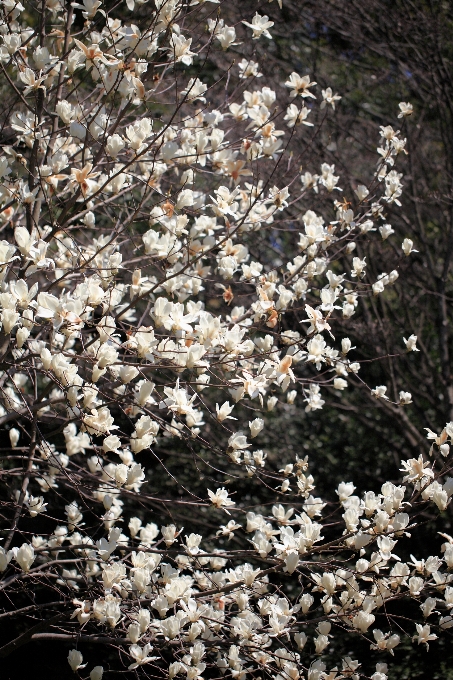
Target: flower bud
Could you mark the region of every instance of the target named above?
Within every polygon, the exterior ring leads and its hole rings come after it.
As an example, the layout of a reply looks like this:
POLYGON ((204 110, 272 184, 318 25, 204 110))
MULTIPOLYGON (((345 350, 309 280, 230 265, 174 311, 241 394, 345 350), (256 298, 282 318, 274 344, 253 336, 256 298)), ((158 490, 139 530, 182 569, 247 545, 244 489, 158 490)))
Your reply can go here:
POLYGON ((8 309, 4 309, 1 315, 2 327, 3 331, 7 334, 10 333, 19 318, 19 313, 14 310, 8 309))
POLYGON ((261 418, 257 418, 250 422, 249 421, 249 425, 251 432, 251 437, 253 438, 257 436, 260 433, 264 426, 264 422, 261 418))
POLYGON ((30 334, 30 332, 27 328, 23 327, 19 328, 16 334, 16 340, 17 346, 20 350, 21 349, 28 338, 30 334))
POLYGON ((52 357, 51 353, 47 348, 43 348, 41 351, 40 356, 43 366, 45 370, 49 370, 51 366, 52 357))
POLYGON ((130 533, 131 537, 134 539, 140 529, 142 523, 140 519, 136 517, 134 517, 130 519, 128 526, 130 533))
POLYGON ((11 428, 9 432, 9 436, 12 448, 16 447, 20 437, 20 432, 15 428, 11 428))
POLYGON ((267 399, 267 409, 268 411, 272 411, 275 407, 278 402, 278 398, 274 396, 272 396, 267 399))
POLYGON ((16 561, 24 572, 28 572, 35 559, 35 555, 33 547, 29 544, 24 543, 17 551, 15 557, 16 561))
POLYGON ((110 510, 113 504, 113 497, 109 494, 105 494, 103 499, 103 503, 104 507, 107 511, 110 510))

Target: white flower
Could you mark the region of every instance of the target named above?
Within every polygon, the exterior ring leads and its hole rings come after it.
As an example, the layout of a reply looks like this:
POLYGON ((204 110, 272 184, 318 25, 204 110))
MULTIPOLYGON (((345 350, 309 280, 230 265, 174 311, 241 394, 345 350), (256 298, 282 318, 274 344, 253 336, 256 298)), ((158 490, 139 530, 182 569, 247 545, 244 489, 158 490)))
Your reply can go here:
POLYGON ((424 460, 421 453, 417 459, 413 458, 406 461, 402 461, 403 468, 401 470, 407 473, 403 480, 404 481, 414 482, 425 477, 434 477, 434 472, 429 466, 429 462, 424 460))
POLYGON ((376 618, 374 615, 364 611, 361 611, 357 614, 356 614, 352 620, 352 625, 356 628, 362 633, 366 633, 368 629, 374 622, 376 618))
POLYGON ((36 77, 33 71, 29 68, 25 68, 24 71, 19 72, 19 76, 21 80, 26 86, 24 91, 24 95, 27 96, 30 92, 35 91, 35 92, 39 89, 46 90, 45 86, 42 84, 45 79, 44 77, 36 77))
POLYGON ((24 543, 15 553, 15 559, 16 561, 24 572, 28 572, 35 559, 35 553, 32 545, 24 543))
POLYGON ((434 610, 437 602, 437 598, 429 597, 419 606, 422 611, 424 618, 428 618, 432 613, 434 610))
POLYGON ((231 507, 236 504, 228 497, 228 491, 224 488, 220 488, 214 493, 208 489, 208 494, 211 502, 214 506, 218 508, 225 507, 231 507))
POLYGON ((360 278, 364 276, 366 264, 366 258, 361 259, 358 257, 354 257, 353 260, 353 270, 351 271, 351 275, 354 279, 354 277, 360 278))
POLYGON ((141 149, 144 142, 152 133, 152 121, 148 118, 143 118, 126 128, 126 134, 128 141, 129 147, 134 150, 137 151, 141 149))
POLYGON ((417 640, 418 644, 426 644, 427 648, 429 648, 428 642, 437 639, 437 635, 430 632, 430 626, 428 625, 416 624, 417 633, 413 636, 412 640, 417 640))
POLYGON ((69 651, 67 659, 70 666, 73 672, 77 672, 80 669, 84 668, 87 665, 85 664, 82 665, 83 658, 82 653, 77 650, 73 649, 69 651))
POLYGON ((190 189, 185 189, 179 192, 178 197, 176 204, 176 209, 180 210, 187 206, 193 206, 194 202, 194 192, 190 189))
POLYGON ((135 661, 129 665, 128 669, 132 670, 140 666, 148 663, 154 660, 159 657, 152 657, 148 656, 153 647, 149 643, 141 647, 136 644, 132 645, 129 650, 130 655, 135 661))
POLYGON ((383 240, 386 240, 390 235, 394 233, 394 229, 392 228, 390 224, 385 224, 379 227, 379 231, 383 240))
POLYGON ((192 533, 186 537, 186 548, 188 553, 193 555, 197 554, 200 550, 199 545, 202 539, 202 535, 192 533))
POLYGON ((292 574, 295 570, 296 569, 299 562, 299 556, 298 552, 290 551, 287 555, 285 559, 285 567, 289 574, 292 574))
POLYGON ((269 17, 265 15, 263 16, 259 15, 257 11, 252 20, 252 23, 243 20, 242 23, 252 29, 253 31, 252 39, 259 39, 263 35, 268 38, 272 40, 272 37, 268 30, 270 28, 274 25, 275 22, 269 21, 269 17))
POLYGON ((170 525, 161 527, 161 532, 165 543, 167 547, 174 543, 179 532, 178 531, 175 525, 170 525))
POLYGON ((42 512, 45 512, 47 509, 47 503, 44 502, 44 497, 40 496, 39 497, 29 496, 27 500, 25 501, 28 508, 29 513, 31 517, 35 517, 42 512))
POLYGON ((322 94, 323 100, 320 105, 320 109, 324 109, 328 104, 332 106, 333 109, 335 109, 335 102, 340 100, 342 97, 337 94, 333 95, 332 89, 329 86, 326 90, 322 90, 322 94))
POLYGON ((359 201, 363 201, 369 194, 369 192, 368 188, 364 185, 359 185, 355 191, 356 194, 359 200, 359 201))
POLYGON ((416 346, 417 339, 417 335, 410 335, 408 339, 404 338, 403 339, 404 343, 406 347, 407 351, 420 351, 416 346))
POLYGON ((107 139, 106 148, 107 152, 112 158, 116 159, 118 155, 125 147, 125 143, 121 136, 116 133, 107 139))
POLYGON ((103 442, 102 447, 105 452, 113 451, 116 452, 121 445, 121 441, 117 435, 110 435, 104 439, 103 442))
POLYGON ((413 107, 411 103, 400 102, 399 105, 400 113, 398 114, 398 118, 408 117, 408 116, 412 115, 413 111, 413 107))
POLYGON ((171 37, 171 45, 170 52, 173 53, 176 62, 181 62, 187 66, 191 65, 193 61, 193 57, 197 55, 190 50, 192 38, 184 38, 183 36, 173 33, 171 37))
POLYGON ((188 83, 185 89, 181 91, 181 95, 186 97, 188 101, 193 101, 198 100, 203 102, 207 102, 203 95, 207 89, 207 85, 205 84, 197 78, 191 78, 188 83))
POLYGON ((239 78, 243 79, 248 78, 255 77, 257 78, 262 76, 259 70, 259 64, 253 61, 243 58, 238 64, 239 70, 240 68, 239 78))
POLYGON ((136 378, 139 374, 138 370, 135 366, 121 365, 119 372, 119 377, 124 384, 127 384, 136 378))
POLYGON ((84 421, 84 425, 88 433, 97 435, 107 433, 112 429, 118 429, 114 424, 114 420, 110 413, 109 407, 103 407, 99 409, 91 409, 91 416, 85 416, 84 421))
POLYGON ((11 333, 12 329, 16 324, 19 319, 20 315, 19 313, 12 309, 4 309, 1 314, 2 330, 7 334, 11 333))
POLYGON ((402 249, 405 255, 405 256, 409 256, 410 254, 414 252, 419 252, 413 248, 413 242, 410 238, 405 238, 402 243, 402 249))
POLYGON ((230 46, 235 45, 236 33, 234 26, 224 26, 222 29, 216 32, 216 37, 219 41, 223 50, 227 50, 230 46))
POLYGON ((251 437, 253 438, 257 436, 262 430, 264 427, 264 420, 260 418, 255 418, 253 421, 249 422, 249 426, 251 431, 251 437))
POLYGON ((1 572, 5 571, 14 554, 15 553, 11 550, 7 552, 6 552, 3 547, 0 546, 0 572, 1 572))
POLYGON ((317 84, 310 81, 310 76, 307 75, 302 77, 295 72, 292 72, 288 80, 285 84, 286 87, 291 88, 290 96, 295 97, 299 95, 302 97, 310 97, 315 98, 315 96, 307 89, 317 84))
POLYGON ((20 436, 20 431, 15 428, 11 428, 9 431, 9 437, 12 448, 14 448, 17 446, 20 436))
POLYGON ((247 439, 246 436, 239 432, 232 435, 231 436, 228 441, 228 446, 235 450, 240 450, 245 449, 250 447, 251 445, 247 443, 247 439))
POLYGON ((371 392, 377 399, 382 398, 380 399, 388 400, 388 398, 386 395, 387 388, 388 387, 381 385, 373 389, 371 392))
POLYGON ((71 123, 74 113, 73 107, 68 101, 64 100, 60 100, 56 106, 56 112, 64 123, 67 125, 71 123))
POLYGON ((340 502, 342 502, 348 498, 354 493, 355 487, 352 482, 344 483, 346 482, 341 482, 337 489, 337 493, 339 497, 340 502))
POLYGON ((314 123, 310 123, 307 119, 308 115, 312 112, 305 105, 299 110, 296 104, 290 104, 286 110, 286 114, 283 120, 287 120, 287 125, 290 129, 296 125, 306 125, 312 127, 314 123))
POLYGON ((225 401, 221 407, 217 404, 216 405, 217 420, 218 419, 220 423, 226 419, 232 419, 237 420, 229 414, 233 411, 234 407, 233 405, 230 405, 229 401, 225 401))

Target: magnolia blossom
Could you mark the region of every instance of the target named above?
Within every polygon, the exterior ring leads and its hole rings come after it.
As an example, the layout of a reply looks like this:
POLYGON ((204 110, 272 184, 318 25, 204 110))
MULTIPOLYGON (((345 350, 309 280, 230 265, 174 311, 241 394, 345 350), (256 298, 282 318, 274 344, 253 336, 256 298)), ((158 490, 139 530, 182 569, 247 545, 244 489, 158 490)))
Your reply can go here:
POLYGON ((269 39, 272 39, 272 37, 268 30, 270 28, 274 25, 274 22, 268 20, 268 16, 260 16, 257 11, 253 18, 251 24, 243 19, 242 23, 252 29, 253 33, 252 38, 257 39, 263 35, 269 39))
POLYGON ((332 106, 333 109, 335 109, 335 102, 341 100, 341 96, 337 94, 334 95, 332 90, 329 86, 326 90, 322 90, 323 101, 321 102, 320 107, 322 110, 328 104, 332 106))
POLYGON ((405 102, 401 102, 399 103, 400 113, 398 114, 398 118, 401 118, 406 117, 412 115, 413 111, 413 107, 412 104, 405 102))
POLYGON ((76 673, 79 669, 83 669, 87 664, 82 664, 83 658, 82 653, 75 649, 69 650, 68 658, 68 662, 72 671, 76 673))
POLYGON ((317 82, 311 82, 308 75, 302 77, 294 71, 290 76, 288 80, 285 84, 286 87, 291 88, 290 96, 295 98, 298 94, 304 98, 308 97, 315 98, 315 95, 308 90, 308 88, 315 86, 317 82))
POLYGON ((388 400, 388 398, 386 395, 387 387, 385 386, 379 385, 381 386, 378 386, 372 390, 372 394, 377 398, 388 400))
POLYGON ((138 667, 148 663, 157 658, 158 657, 150 657, 149 653, 153 648, 150 644, 146 644, 143 648, 135 644, 130 647, 129 654, 134 659, 133 663, 128 666, 129 670, 132 670, 138 667))
POLYGON ((16 561, 24 572, 28 572, 35 559, 35 554, 33 546, 25 543, 15 552, 15 559, 16 561))
POLYGON ((234 501, 229 499, 227 490, 224 488, 217 489, 215 493, 208 489, 208 494, 212 504, 219 508, 224 507, 231 507, 235 505, 234 501))
POLYGON ((404 338, 403 337, 404 344, 405 344, 408 351, 418 351, 420 350, 416 347, 417 337, 416 335, 410 335, 408 339, 404 338))
POLYGON ((251 432, 251 437, 254 438, 260 433, 264 426, 264 422, 262 418, 257 418, 250 422, 249 421, 249 425, 251 432))
POLYGON ((405 256, 409 256, 410 254, 414 252, 419 252, 414 249, 413 245, 414 245, 412 240, 408 238, 405 238, 402 243, 402 249, 405 255, 405 256))
POLYGON ((417 640, 418 644, 425 644, 429 648, 429 641, 437 639, 437 635, 430 632, 430 626, 428 625, 416 624, 416 628, 417 632, 412 639, 417 640))

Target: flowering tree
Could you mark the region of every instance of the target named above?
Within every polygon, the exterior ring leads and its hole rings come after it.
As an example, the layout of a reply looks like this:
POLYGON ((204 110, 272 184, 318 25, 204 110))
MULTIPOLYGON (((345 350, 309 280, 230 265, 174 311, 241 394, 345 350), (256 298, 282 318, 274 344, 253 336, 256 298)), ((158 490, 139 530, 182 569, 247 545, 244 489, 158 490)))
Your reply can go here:
MULTIPOLYGON (((254 60, 254 41, 272 40, 272 21, 261 11, 243 18, 235 5, 161 0, 148 4, 132 0, 110 7, 97 0, 66 5, 58 0, 25 3, 2 1, 0 61, 4 91, 1 204, 1 423, 4 430, 1 569, 2 618, 27 620, 29 628, 0 647, 2 658, 35 639, 70 642, 69 666, 77 675, 95 680, 114 672, 173 678, 268 676, 312 680, 360 676, 383 680, 395 648, 407 639, 424 646, 451 627, 453 539, 446 534, 437 554, 406 557, 426 510, 445 511, 453 491, 449 457, 452 422, 439 433, 428 431, 431 448, 403 462, 401 485, 387 481, 378 492, 359 490, 348 480, 332 490, 337 500, 318 499, 308 457, 290 458, 283 449, 276 469, 259 444, 271 412, 296 403, 308 413, 323 408, 326 389, 341 393, 354 378, 374 397, 402 410, 413 399, 406 390, 391 400, 384 385, 366 385, 347 333, 362 299, 383 294, 399 278, 398 268, 369 281, 367 256, 376 233, 391 235, 385 219, 388 206, 399 206, 403 186, 397 164, 406 139, 389 125, 376 134, 376 163, 349 196, 332 164, 322 163, 317 175, 301 169, 341 99, 330 87, 320 91, 308 75, 288 74, 279 94, 261 82, 260 64, 254 60), (82 649, 89 644, 117 649, 116 661, 84 668, 82 649), (345 633, 366 655, 339 653, 330 666, 327 655, 345 633), (238 16, 233 26, 221 19, 224 6, 238 16), (275 230, 285 242, 285 257, 272 242, 275 230), (377 665, 368 663, 370 649, 383 655, 377 665)), ((401 263, 411 256, 415 244, 407 237, 399 247, 401 263)), ((402 348, 417 352, 417 338, 409 333, 402 348)), ((398 115, 403 124, 413 107, 402 101, 398 115)))
MULTIPOLYGON (((283 416, 287 442, 315 451, 328 446, 334 457, 316 459, 318 490, 328 475, 353 475, 353 467, 359 460, 368 485, 395 478, 402 459, 424 451, 423 425, 436 429, 438 423, 452 420, 451 337, 452 258, 451 145, 451 85, 453 81, 450 56, 450 15, 448 5, 437 0, 427 3, 369 1, 365 8, 354 0, 346 4, 332 0, 299 3, 286 0, 281 13, 274 4, 267 9, 274 23, 271 42, 260 60, 267 84, 277 87, 280 70, 308 72, 324 88, 334 83, 343 98, 335 116, 330 118, 329 137, 317 136, 318 150, 323 142, 325 160, 341 169, 341 185, 345 192, 364 176, 375 152, 373 137, 377 122, 386 124, 389 110, 396 109, 401 98, 412 103, 416 112, 408 126, 402 127, 408 153, 399 157, 397 170, 405 175, 402 207, 386 205, 386 229, 377 231, 366 252, 368 281, 376 281, 380 274, 398 268, 400 279, 382 295, 363 297, 348 333, 355 348, 354 358, 362 363, 360 375, 364 382, 387 385, 392 401, 376 400, 360 382, 343 393, 340 406, 332 391, 324 409, 296 424, 283 416), (413 403, 404 410, 392 407, 401 388, 412 393, 413 403), (398 245, 407 237, 414 241, 415 252, 401 264, 398 245), (420 352, 402 355, 402 338, 415 334, 420 352), (387 355, 386 361, 375 362, 374 357, 387 355), (348 460, 340 453, 345 447, 347 441, 348 460), (338 403, 331 409, 330 399, 338 403)), ((303 166, 314 173, 320 166, 310 158, 303 166)), ((266 442, 271 457, 278 440, 266 442)), ((450 510, 444 519, 451 522, 450 510)), ((274 439, 268 429, 268 440, 274 439)))

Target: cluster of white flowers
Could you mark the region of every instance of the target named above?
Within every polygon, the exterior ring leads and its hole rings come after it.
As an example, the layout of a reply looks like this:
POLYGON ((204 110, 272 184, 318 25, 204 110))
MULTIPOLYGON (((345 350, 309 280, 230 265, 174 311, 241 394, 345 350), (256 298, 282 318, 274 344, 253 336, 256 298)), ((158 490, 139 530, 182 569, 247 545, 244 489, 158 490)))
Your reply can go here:
MULTIPOLYGON (((298 405, 308 412, 322 408, 330 390, 343 391, 356 381, 361 364, 351 359, 347 325, 359 308, 360 295, 380 295, 399 277, 397 268, 367 282, 367 244, 379 234, 385 240, 394 232, 384 216, 387 204, 401 205, 402 175, 393 168, 406 142, 391 126, 382 127, 377 167, 348 200, 339 201, 340 179, 333 165, 323 162, 318 174, 297 168, 291 176, 287 158, 293 135, 314 135, 342 97, 293 71, 285 83, 288 104, 277 108, 277 92, 256 82, 260 65, 248 57, 226 69, 233 95, 216 99, 215 86, 202 80, 207 50, 238 46, 239 37, 270 40, 273 22, 258 13, 229 27, 200 0, 153 0, 140 20, 142 0, 127 0, 121 15, 97 0, 68 4, 58 0, 45 0, 33 26, 28 2, 1 0, 0 68, 15 103, 6 122, 12 134, 0 157, 0 216, 1 424, 10 437, 5 470, 11 469, 11 492, 2 509, 1 588, 9 592, 29 586, 54 593, 55 579, 63 602, 73 602, 58 619, 66 636, 102 637, 127 651, 132 671, 198 680, 207 671, 243 680, 265 667, 279 679, 387 678, 387 657, 374 668, 347 655, 329 670, 321 657, 338 630, 366 637, 372 649, 391 654, 404 634, 425 645, 452 624, 453 538, 443 544, 440 555, 403 561, 397 552, 398 539, 415 531, 420 506, 444 511, 453 495, 453 479, 445 476, 453 423, 439 435, 429 432, 438 467, 422 457, 403 462, 405 487, 385 482, 380 491, 355 495, 353 483, 339 484, 337 501, 313 497, 315 485, 306 457, 288 461, 284 450, 279 473, 266 469, 266 412, 298 405), (202 498, 185 488, 176 500, 155 496, 147 469, 151 461, 167 472, 159 453, 170 442, 191 452, 210 451, 213 471, 202 498), (249 478, 266 495, 262 507, 247 512, 231 478, 249 478), (402 599, 417 600, 421 615, 405 629, 391 617, 402 599), (200 536, 171 520, 173 504, 183 508, 207 532, 200 536), (44 521, 32 535, 22 524, 44 521), (152 521, 163 506, 169 520, 152 521), (286 260, 277 238, 287 238, 286 260), (138 19, 119 19, 135 11, 138 19)), ((72 649, 67 660, 74 671, 84 668, 82 652, 72 649)), ((390 401, 384 385, 368 388, 375 397, 390 401)), ((401 389, 395 408, 411 403, 411 394, 401 389)), ((412 334, 400 347, 415 352, 417 338, 412 334)), ((100 664, 90 671, 91 680, 100 680, 105 672, 100 664)), ((404 239, 402 255, 414 253, 412 240, 404 239)), ((411 104, 401 104, 399 118, 412 112, 411 104)))

